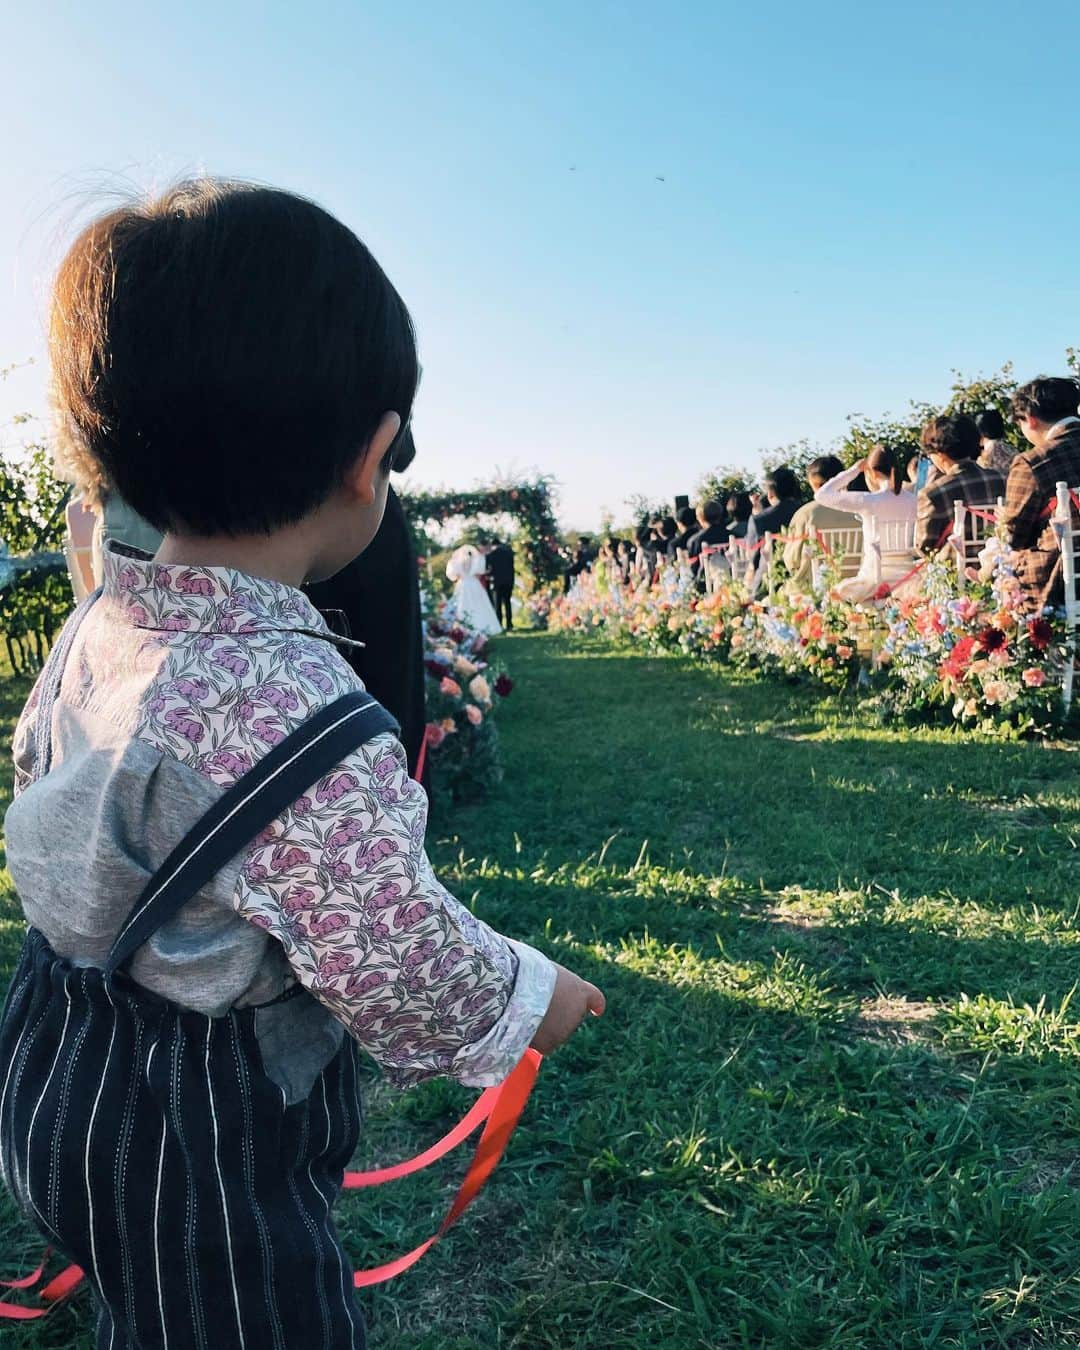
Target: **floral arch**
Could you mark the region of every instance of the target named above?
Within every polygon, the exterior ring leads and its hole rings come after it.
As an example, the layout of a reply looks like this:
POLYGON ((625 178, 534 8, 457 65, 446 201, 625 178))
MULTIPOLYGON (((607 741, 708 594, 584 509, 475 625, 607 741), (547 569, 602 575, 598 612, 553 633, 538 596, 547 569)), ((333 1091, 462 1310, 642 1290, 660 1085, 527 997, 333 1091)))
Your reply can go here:
POLYGON ((501 484, 463 491, 405 491, 400 495, 406 514, 415 526, 444 523, 457 517, 464 519, 508 515, 515 519, 520 529, 520 541, 527 564, 536 582, 550 581, 561 573, 563 565, 558 552, 558 528, 553 509, 551 480, 540 475, 537 479, 501 484))

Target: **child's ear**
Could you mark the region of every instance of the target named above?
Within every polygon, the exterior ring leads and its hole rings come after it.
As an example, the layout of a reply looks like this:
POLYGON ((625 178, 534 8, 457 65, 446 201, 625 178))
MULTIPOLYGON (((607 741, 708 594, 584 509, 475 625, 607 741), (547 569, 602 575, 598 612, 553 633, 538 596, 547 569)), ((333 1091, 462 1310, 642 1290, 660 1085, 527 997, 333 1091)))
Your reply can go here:
POLYGON ((344 486, 362 506, 372 506, 376 499, 379 475, 386 476, 383 467, 383 460, 398 434, 401 426, 401 418, 397 412, 387 412, 383 416, 365 451, 356 461, 345 477, 344 486))

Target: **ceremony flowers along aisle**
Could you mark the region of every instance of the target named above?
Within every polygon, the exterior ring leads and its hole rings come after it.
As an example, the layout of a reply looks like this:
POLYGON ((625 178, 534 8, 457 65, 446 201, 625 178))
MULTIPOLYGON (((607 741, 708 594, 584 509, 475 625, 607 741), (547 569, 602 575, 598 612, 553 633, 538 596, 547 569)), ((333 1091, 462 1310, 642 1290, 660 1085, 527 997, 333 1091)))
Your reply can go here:
POLYGON ((445 605, 425 621, 424 632, 427 713, 426 748, 435 795, 447 794, 455 801, 477 800, 503 779, 494 716, 497 701, 510 695, 514 683, 502 667, 486 662, 488 638, 447 617, 445 605))
POLYGON ((548 624, 553 630, 643 644, 654 652, 677 652, 774 677, 811 681, 830 690, 851 690, 883 719, 954 725, 1003 738, 1051 734, 1062 721, 1061 685, 1066 655, 1063 623, 1060 616, 1024 614, 1007 552, 999 553, 991 579, 971 582, 960 592, 954 563, 942 555, 923 566, 911 593, 883 588, 873 600, 853 605, 837 596, 827 560, 822 560, 821 580, 816 593, 778 586, 771 597, 755 593, 739 579, 724 580, 709 594, 701 593, 688 571, 667 567, 653 584, 624 586, 590 574, 582 576, 568 595, 553 601, 548 624))

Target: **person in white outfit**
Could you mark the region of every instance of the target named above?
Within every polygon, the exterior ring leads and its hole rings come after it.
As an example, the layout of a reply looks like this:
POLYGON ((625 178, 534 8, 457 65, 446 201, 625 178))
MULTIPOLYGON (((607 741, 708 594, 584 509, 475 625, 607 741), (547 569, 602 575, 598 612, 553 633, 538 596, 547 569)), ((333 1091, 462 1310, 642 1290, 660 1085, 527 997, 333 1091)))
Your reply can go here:
POLYGON ((452 614, 466 627, 490 636, 502 632, 499 619, 484 587, 479 579, 487 569, 485 555, 471 545, 463 545, 451 555, 446 568, 446 576, 456 583, 451 606, 452 614))
POLYGON ((902 477, 896 453, 887 446, 877 444, 866 458, 833 477, 815 491, 815 501, 832 508, 857 514, 863 523, 863 549, 861 565, 856 576, 839 583, 836 590, 841 597, 853 602, 868 599, 882 582, 892 585, 901 580, 914 564, 913 549, 917 502, 914 494, 902 491, 902 477), (848 487, 860 474, 864 476, 868 491, 853 491, 848 487))

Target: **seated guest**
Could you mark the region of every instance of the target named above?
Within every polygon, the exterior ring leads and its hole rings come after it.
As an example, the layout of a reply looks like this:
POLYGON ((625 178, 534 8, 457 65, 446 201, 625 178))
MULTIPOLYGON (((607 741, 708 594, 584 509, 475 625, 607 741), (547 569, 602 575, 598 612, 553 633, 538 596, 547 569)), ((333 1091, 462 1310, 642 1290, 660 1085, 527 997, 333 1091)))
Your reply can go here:
POLYGON ((667 558, 668 547, 677 536, 678 528, 675 518, 669 515, 661 517, 656 528, 656 548, 659 561, 667 558))
POLYGON ((698 507, 696 515, 701 527, 689 540, 687 546, 687 555, 700 587, 705 587, 705 573, 701 566, 703 549, 707 557, 712 550, 723 548, 728 543, 729 535, 726 523, 726 513, 723 503, 714 499, 703 503, 698 507))
POLYGON ((991 408, 979 413, 975 419, 980 438, 981 449, 978 458, 979 466, 996 470, 1007 477, 1016 450, 1004 439, 1005 431, 1004 421, 998 409, 991 408))
POLYGON ((978 430, 973 419, 965 415, 940 415, 931 419, 922 430, 921 443, 939 477, 919 494, 916 535, 916 549, 926 556, 940 549, 948 538, 954 518, 954 504, 959 501, 971 505, 993 503, 1004 490, 1004 476, 996 470, 982 467, 976 462, 980 447, 978 430))
POLYGON ((655 569, 656 558, 653 532, 646 523, 637 528, 635 535, 634 570, 639 576, 650 577, 655 569))
POLYGON ((729 533, 726 521, 727 515, 724 505, 721 501, 714 499, 701 503, 696 514, 700 527, 687 543, 687 552, 692 560, 699 558, 703 547, 708 548, 721 547, 728 543, 729 533))
MULTIPOLYGON (((785 567, 796 586, 805 587, 810 584, 812 574, 813 542, 816 532, 827 529, 849 528, 858 523, 850 510, 843 510, 813 499, 799 508, 791 520, 789 530, 792 538, 785 546, 783 558, 785 567)), ((827 483, 843 473, 843 464, 834 454, 815 458, 807 467, 807 480, 815 493, 827 483)))
POLYGON ((1056 497, 1056 482, 1065 481, 1071 488, 1080 484, 1080 418, 1076 417, 1080 392, 1073 379, 1039 377, 1017 390, 1013 402, 1014 415, 1021 431, 1032 448, 1020 451, 1014 458, 1008 476, 1004 522, 1007 539, 1018 553, 1016 574, 1022 584, 1026 600, 1032 609, 1063 602, 1060 553, 1050 519, 1056 497))
POLYGON ((859 570, 855 577, 841 580, 836 592, 853 603, 869 599, 880 584, 894 585, 910 571, 913 561, 912 545, 917 507, 915 496, 903 490, 899 453, 888 446, 879 443, 863 460, 836 475, 815 490, 815 502, 838 510, 856 513, 861 519, 863 534, 863 551, 859 570), (850 486, 861 474, 868 490, 861 492, 850 490, 850 486))
POLYGON ((801 504, 801 499, 798 480, 794 472, 786 466, 780 466, 765 479, 764 487, 768 505, 753 517, 757 537, 761 538, 767 533, 777 533, 788 525, 801 504))
POLYGON ((681 508, 677 515, 678 528, 675 538, 669 542, 667 552, 668 559, 676 562, 680 551, 686 552, 690 540, 699 530, 696 511, 689 507, 681 508))
POLYGON ((753 516, 753 507, 750 494, 744 491, 731 494, 727 502, 727 527, 730 540, 740 541, 751 545, 755 540, 753 516))

